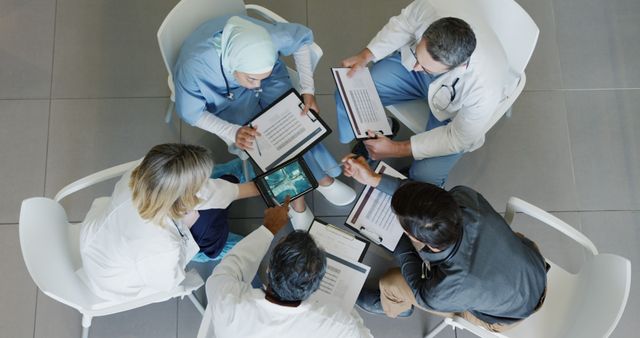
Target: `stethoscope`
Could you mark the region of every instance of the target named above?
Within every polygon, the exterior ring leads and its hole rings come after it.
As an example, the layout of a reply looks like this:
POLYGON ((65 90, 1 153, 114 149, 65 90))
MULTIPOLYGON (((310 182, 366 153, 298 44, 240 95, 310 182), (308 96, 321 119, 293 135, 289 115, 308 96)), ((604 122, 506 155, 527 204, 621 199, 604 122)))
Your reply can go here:
MULTIPOLYGON (((222 64, 222 54, 220 57, 220 70, 224 80, 226 89, 226 98, 230 101, 234 101, 235 97, 234 93, 230 91, 230 89, 227 78, 224 71, 222 64)), ((257 88, 259 89, 254 89, 255 95, 257 98, 262 92, 262 88, 257 88)))
POLYGON ((178 225, 175 221, 176 220, 171 219, 172 222, 175 227, 181 238, 181 241, 183 245, 186 245, 188 241, 188 237, 183 233, 178 225))

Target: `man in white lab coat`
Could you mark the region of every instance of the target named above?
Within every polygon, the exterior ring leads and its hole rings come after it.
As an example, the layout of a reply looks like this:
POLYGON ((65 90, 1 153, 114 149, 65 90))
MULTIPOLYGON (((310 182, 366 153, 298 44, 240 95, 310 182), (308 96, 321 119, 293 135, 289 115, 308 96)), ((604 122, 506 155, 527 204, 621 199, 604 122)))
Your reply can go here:
POLYGON ((268 285, 265 290, 252 288, 251 282, 263 257, 267 252, 274 236, 288 221, 288 202, 283 206, 270 208, 265 211, 263 225, 243 239, 226 255, 215 269, 206 284, 208 303, 197 338, 252 337, 322 337, 372 337, 371 333, 364 325, 361 317, 353 309, 349 314, 336 304, 321 304, 308 301, 308 297, 318 289, 326 269, 326 257, 324 251, 317 246, 309 234, 303 231, 294 231, 277 244, 272 252, 267 275, 268 285))
MULTIPOLYGON (((382 102, 384 106, 417 99, 427 99, 429 108, 425 113, 429 115, 425 132, 419 133, 404 141, 393 141, 382 135, 364 142, 370 158, 376 160, 393 157, 414 157, 409 173, 411 179, 443 186, 448 173, 463 153, 475 150, 483 144, 487 124, 498 105, 516 84, 516 77, 509 73, 507 60, 501 45, 489 28, 477 29, 459 18, 446 17, 442 18, 427 0, 416 0, 391 19, 360 53, 344 60, 343 66, 353 68, 352 73, 372 62, 371 73, 382 102)), ((336 95, 338 125, 341 143, 348 143, 354 138, 344 106, 337 92, 336 95)))

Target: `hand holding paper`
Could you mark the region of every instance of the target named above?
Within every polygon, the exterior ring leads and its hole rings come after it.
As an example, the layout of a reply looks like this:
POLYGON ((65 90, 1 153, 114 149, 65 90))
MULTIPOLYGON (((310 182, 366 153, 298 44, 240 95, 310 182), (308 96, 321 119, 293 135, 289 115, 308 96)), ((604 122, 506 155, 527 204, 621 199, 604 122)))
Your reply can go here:
POLYGON ((412 156, 411 144, 410 141, 393 141, 387 137, 371 131, 367 131, 368 135, 373 138, 363 141, 366 148, 372 160, 380 160, 388 158, 408 157, 412 156))
POLYGON ((346 67, 350 69, 347 74, 348 77, 352 77, 356 71, 365 67, 366 67, 369 62, 373 60, 373 55, 369 49, 365 47, 361 52, 354 56, 349 57, 341 62, 342 67, 346 67))
POLYGON ((317 113, 319 113, 319 109, 314 95, 312 94, 302 94, 303 99, 304 103, 304 107, 301 112, 302 117, 303 116, 307 114, 307 113, 310 109, 317 113))

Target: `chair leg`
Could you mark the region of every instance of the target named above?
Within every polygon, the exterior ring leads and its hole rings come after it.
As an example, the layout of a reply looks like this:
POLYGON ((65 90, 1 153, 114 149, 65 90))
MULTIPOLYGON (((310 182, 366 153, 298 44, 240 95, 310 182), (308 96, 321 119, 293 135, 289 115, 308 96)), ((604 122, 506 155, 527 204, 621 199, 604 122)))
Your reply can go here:
MULTIPOLYGON (((445 328, 449 325, 448 321, 445 319, 435 328, 427 335, 426 334, 425 338, 434 338, 445 328)), ((454 326, 453 329, 455 329, 454 326)))
POLYGON ((188 297, 201 315, 204 315, 205 310, 201 303, 199 302, 193 294, 193 292, 186 296, 188 297))
POLYGON ((175 105, 173 101, 170 100, 167 110, 165 118, 165 122, 168 124, 170 124, 172 119, 172 116, 174 108, 175 105))
POLYGON ((88 338, 90 326, 91 326, 92 318, 92 316, 87 315, 83 314, 82 319, 82 338, 88 338))

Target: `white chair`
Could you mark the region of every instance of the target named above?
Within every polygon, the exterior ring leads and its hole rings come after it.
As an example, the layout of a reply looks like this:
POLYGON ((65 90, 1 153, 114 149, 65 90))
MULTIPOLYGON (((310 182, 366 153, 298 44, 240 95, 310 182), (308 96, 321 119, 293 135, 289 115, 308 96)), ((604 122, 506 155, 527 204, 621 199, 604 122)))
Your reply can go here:
MULTIPOLYGON (((165 120, 168 124, 170 122, 174 106, 175 98, 172 70, 178 57, 183 42, 195 29, 208 20, 217 17, 232 15, 246 15, 248 10, 252 10, 262 18, 271 22, 289 22, 282 17, 270 10, 258 5, 246 5, 240 0, 181 0, 169 13, 158 30, 157 36, 160 49, 168 74, 168 85, 171 92, 170 101, 165 120)), ((311 47, 311 56, 313 68, 314 70, 323 54, 322 49, 314 42, 311 47)), ((300 89, 298 74, 293 69, 288 68, 291 79, 295 88, 300 89)))
MULTIPOLYGON (((523 89, 526 82, 526 76, 524 70, 529 61, 535 47, 539 33, 538 27, 528 14, 513 0, 431 0, 432 4, 442 16, 453 16, 461 18, 477 28, 490 29, 496 36, 502 46, 508 60, 511 72, 518 77, 517 84, 511 93, 501 101, 485 128, 485 132, 492 128, 497 122, 510 108, 523 89)), ((403 124, 416 134, 424 131, 427 124, 429 110, 426 100, 414 100, 385 107, 403 124)))
MULTIPOLYGON (((133 161, 101 171, 70 184, 59 191, 53 199, 38 197, 24 200, 21 207, 19 223, 19 240, 26 267, 38 288, 48 296, 79 311, 82 315, 82 337, 87 338, 92 318, 122 312, 177 297, 187 296, 194 304, 200 313, 204 313, 204 308, 191 293, 203 285, 204 281, 195 270, 187 270, 186 279, 173 290, 123 302, 106 301, 100 298, 91 291, 76 271, 82 266, 79 251, 79 232, 80 224, 69 223, 66 213, 59 201, 68 195, 95 184, 121 175, 126 171, 136 166, 140 161, 133 161)), ((95 200, 94 203, 108 203, 109 197, 102 197, 95 200)))
POLYGON ((582 245, 589 256, 577 274, 571 274, 559 266, 547 260, 551 267, 548 273, 547 295, 543 306, 534 314, 511 329, 499 334, 490 332, 471 323, 458 316, 447 318, 425 338, 433 338, 447 326, 467 330, 480 337, 487 338, 598 338, 609 337, 618 323, 623 313, 629 296, 631 281, 631 265, 628 259, 612 254, 599 254, 594 244, 582 233, 556 217, 518 198, 512 197, 508 200, 505 218, 510 225, 518 211, 545 223, 582 245))

